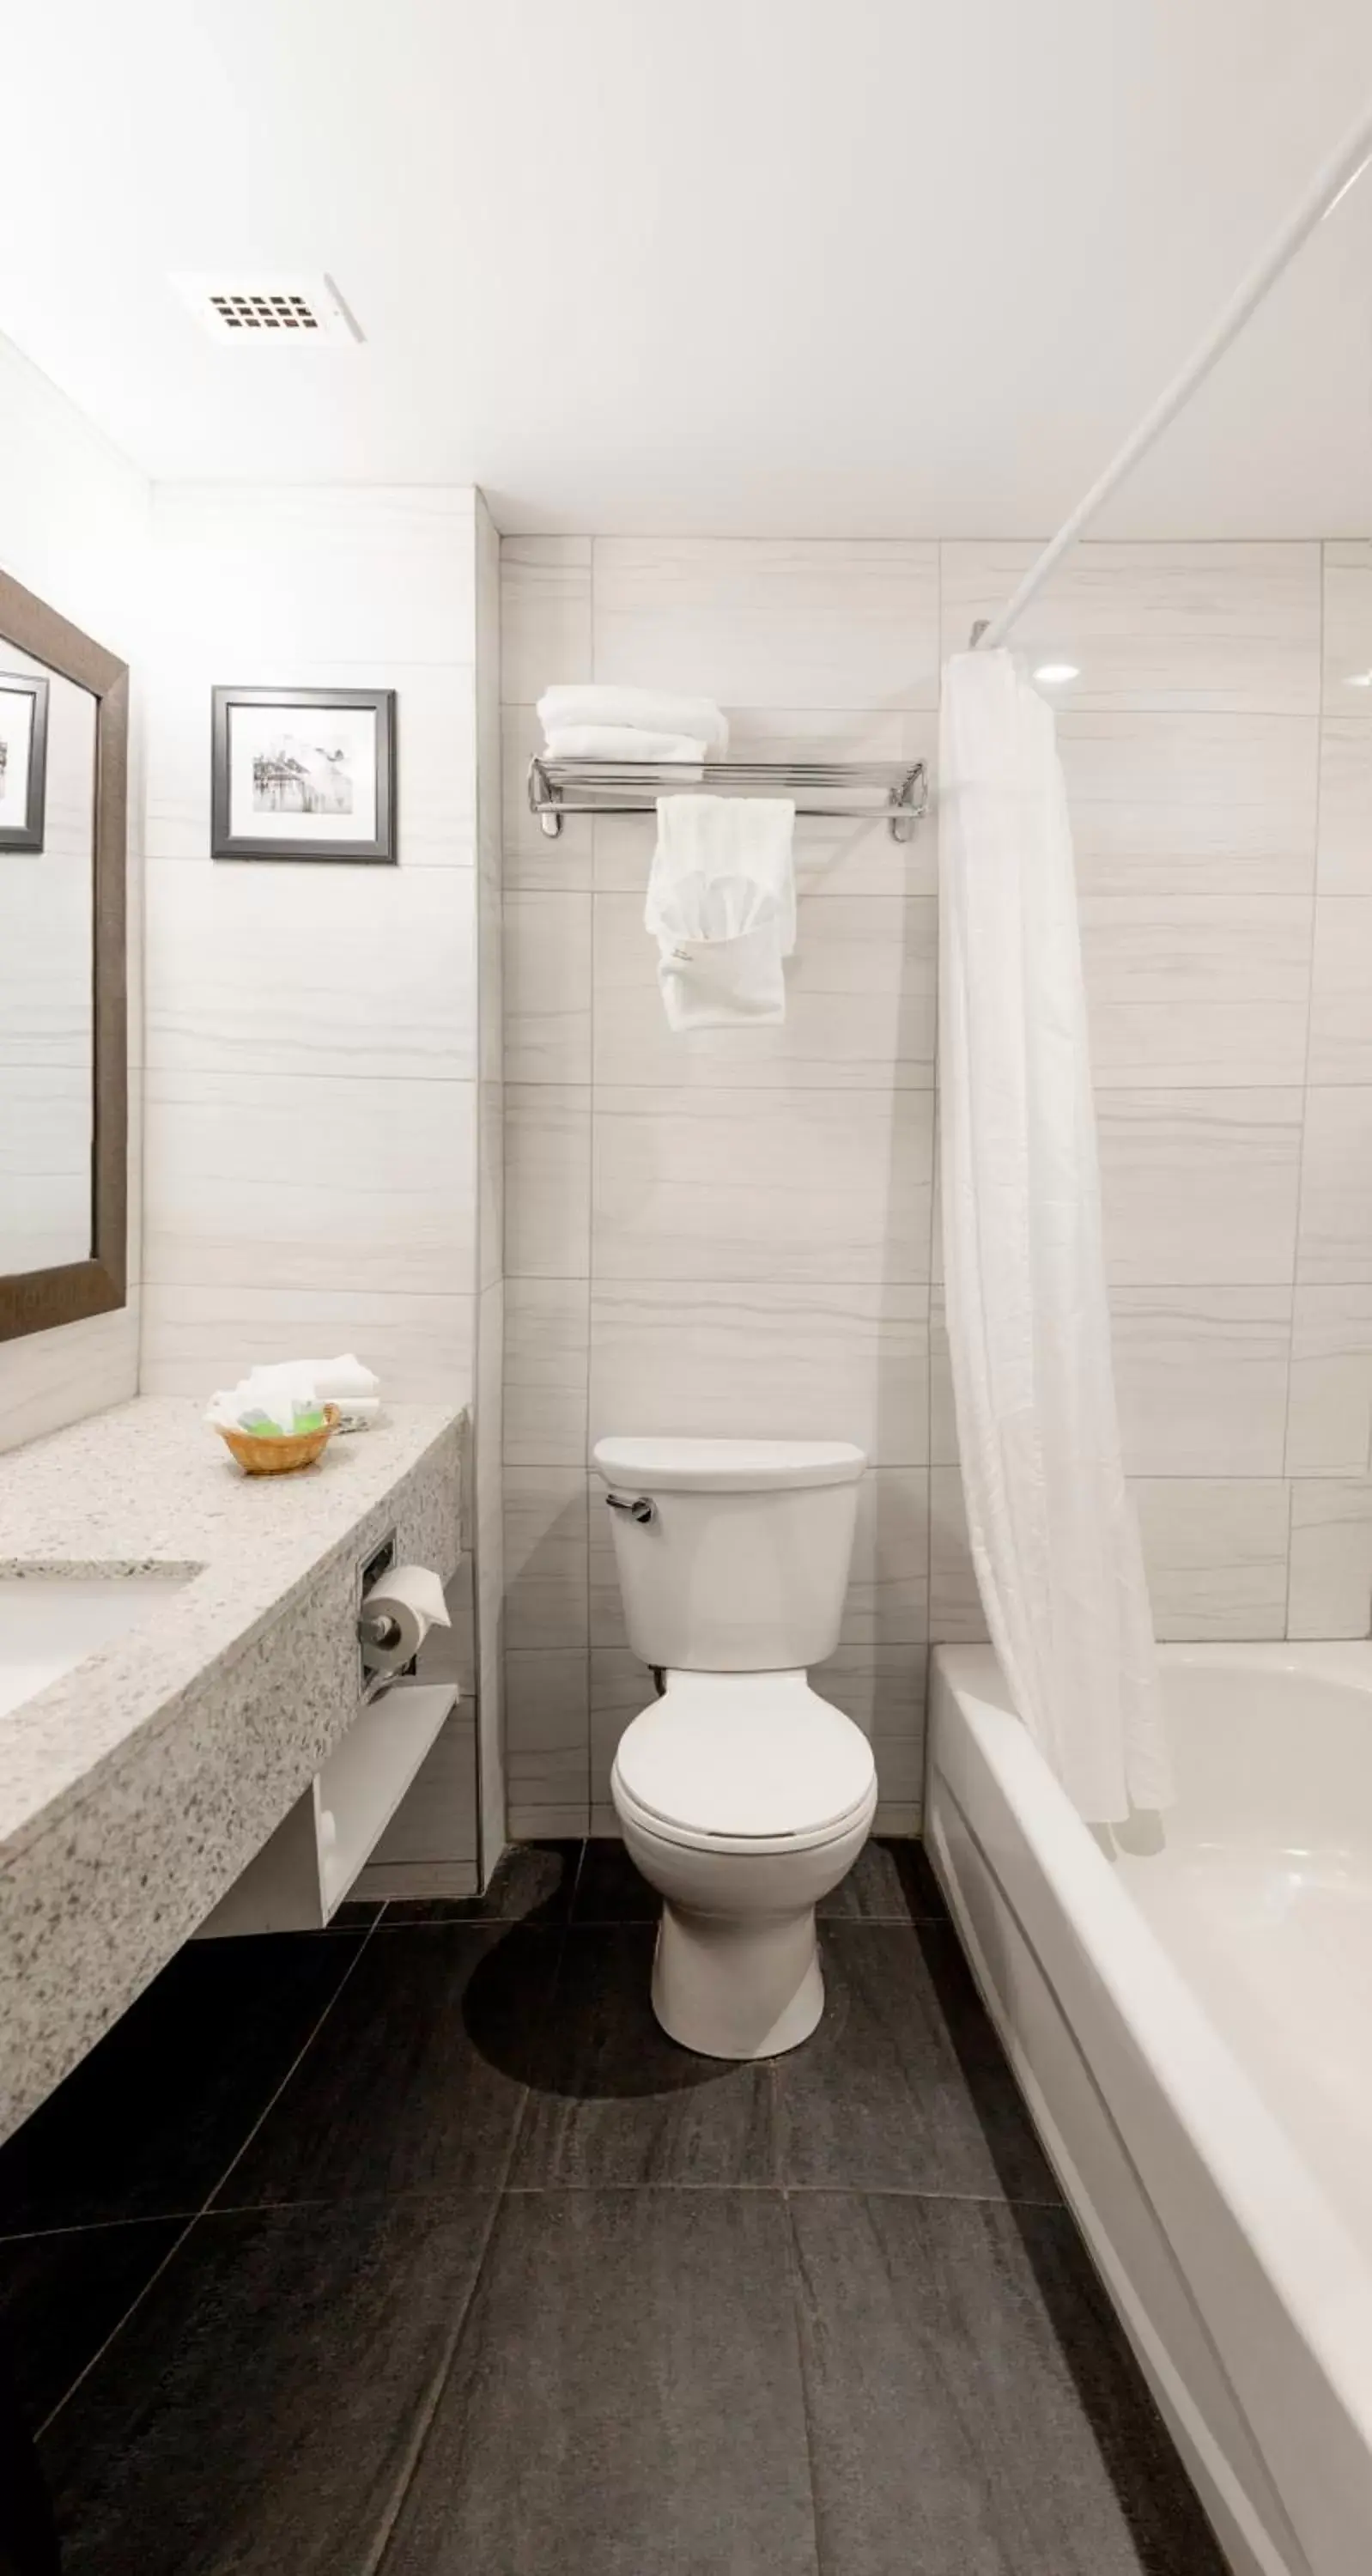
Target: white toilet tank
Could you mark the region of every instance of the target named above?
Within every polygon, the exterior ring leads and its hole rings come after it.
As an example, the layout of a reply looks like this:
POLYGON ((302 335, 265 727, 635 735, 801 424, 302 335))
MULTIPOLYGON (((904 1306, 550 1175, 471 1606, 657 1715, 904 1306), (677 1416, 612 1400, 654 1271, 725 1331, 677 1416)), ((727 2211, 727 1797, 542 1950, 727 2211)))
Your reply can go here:
POLYGON ((597 1444, 593 1459, 605 1486, 630 1646, 645 1663, 675 1670, 727 1672, 798 1670, 822 1661, 836 1648, 851 1556, 858 1487, 866 1462, 863 1451, 844 1442, 608 1437, 597 1444))

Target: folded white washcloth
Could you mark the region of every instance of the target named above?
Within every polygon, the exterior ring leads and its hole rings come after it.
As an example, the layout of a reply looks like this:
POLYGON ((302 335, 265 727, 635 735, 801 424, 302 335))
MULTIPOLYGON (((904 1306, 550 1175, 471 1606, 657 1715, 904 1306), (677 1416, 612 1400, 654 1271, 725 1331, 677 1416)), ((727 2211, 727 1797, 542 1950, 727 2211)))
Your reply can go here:
POLYGON ((728 722, 718 706, 712 701, 628 686, 588 683, 551 685, 538 701, 537 710, 546 735, 585 725, 625 727, 656 734, 672 734, 703 742, 710 754, 724 754, 728 745, 728 722))
POLYGON ((700 763, 705 757, 708 745, 701 739, 674 733, 659 733, 628 726, 581 725, 556 728, 547 735, 546 750, 551 758, 591 758, 601 760, 629 760, 700 763))
POLYGON ((658 836, 649 882, 644 922, 659 944, 659 979, 669 1026, 677 1032, 750 1023, 775 1024, 785 1019, 785 985, 781 962, 795 947, 796 925, 793 849, 794 804, 789 800, 675 796, 658 799, 658 836))
POLYGON ((345 1353, 331 1359, 309 1360, 297 1364, 313 1373, 318 1394, 322 1400, 339 1401, 354 1397, 373 1398, 379 1396, 380 1382, 378 1375, 360 1361, 354 1353, 345 1353))

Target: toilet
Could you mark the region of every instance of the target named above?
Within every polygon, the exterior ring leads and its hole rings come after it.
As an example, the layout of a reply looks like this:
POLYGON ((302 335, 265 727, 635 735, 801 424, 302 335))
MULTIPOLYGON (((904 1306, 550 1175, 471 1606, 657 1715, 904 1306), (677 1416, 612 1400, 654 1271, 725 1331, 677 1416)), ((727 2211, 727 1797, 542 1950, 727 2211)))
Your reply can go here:
POLYGON ((847 1582, 864 1452, 842 1442, 605 1437, 593 1451, 609 1514, 630 1647, 661 1676, 661 1694, 624 1729, 612 1771, 611 1794, 631 1858, 664 1899, 652 1977, 652 2006, 663 2029, 693 2052, 731 2060, 766 2057, 798 2046, 819 2023, 824 2001, 814 1907, 848 1871, 870 1832, 878 1796, 873 1752, 860 1728, 811 1688, 806 1668, 835 1652, 847 1582))

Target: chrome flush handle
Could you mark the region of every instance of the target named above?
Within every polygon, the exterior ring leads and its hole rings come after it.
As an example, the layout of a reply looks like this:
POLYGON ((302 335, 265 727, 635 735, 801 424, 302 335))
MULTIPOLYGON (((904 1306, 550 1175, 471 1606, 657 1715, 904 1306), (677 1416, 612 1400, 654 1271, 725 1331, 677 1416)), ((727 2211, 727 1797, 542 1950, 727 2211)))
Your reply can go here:
POLYGON ((641 1496, 631 1500, 611 1492, 607 1493, 606 1500, 609 1508, 628 1517, 637 1523, 644 1524, 650 1523, 656 1518, 656 1507, 650 1498, 641 1496))

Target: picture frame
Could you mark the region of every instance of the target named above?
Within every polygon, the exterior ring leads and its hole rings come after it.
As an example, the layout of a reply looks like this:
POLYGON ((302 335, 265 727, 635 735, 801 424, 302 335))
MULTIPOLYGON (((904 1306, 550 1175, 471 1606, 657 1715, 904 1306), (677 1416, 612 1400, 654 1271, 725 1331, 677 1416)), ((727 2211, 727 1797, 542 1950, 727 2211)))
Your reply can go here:
POLYGON ((392 690, 224 686, 212 691, 212 793, 211 853, 212 859, 397 864, 396 692, 392 690))
POLYGON ((0 671, 0 852, 41 853, 44 847, 49 686, 46 676, 0 671))

